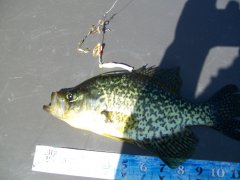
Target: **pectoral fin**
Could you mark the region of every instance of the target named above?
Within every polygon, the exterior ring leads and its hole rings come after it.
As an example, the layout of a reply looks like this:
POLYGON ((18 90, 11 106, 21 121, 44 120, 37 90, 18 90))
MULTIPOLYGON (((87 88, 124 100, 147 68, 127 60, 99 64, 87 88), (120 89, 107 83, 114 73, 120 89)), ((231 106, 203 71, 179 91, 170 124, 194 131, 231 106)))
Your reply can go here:
POLYGON ((192 131, 188 129, 184 129, 184 130, 178 133, 171 136, 166 136, 160 139, 154 139, 150 141, 146 141, 136 142, 139 146, 159 156, 162 160, 164 162, 171 168, 175 168, 181 164, 192 155, 198 141, 198 140, 195 136, 192 131))
POLYGON ((104 136, 115 140, 123 142, 134 143, 133 141, 125 138, 121 138, 107 134, 101 134, 104 136))
POLYGON ((105 110, 100 113, 105 116, 105 122, 107 127, 108 127, 105 132, 105 133, 102 134, 103 136, 111 138, 116 140, 121 141, 132 143, 133 143, 133 141, 125 138, 124 135, 125 132, 129 129, 133 128, 135 123, 134 119, 131 115, 127 115, 119 112, 115 112, 109 111, 108 111, 105 110))
POLYGON ((128 129, 132 129, 134 127, 135 123, 135 119, 130 115, 124 114, 120 112, 104 111, 100 112, 105 115, 106 119, 106 123, 111 124, 119 131, 123 133, 127 131, 128 129))

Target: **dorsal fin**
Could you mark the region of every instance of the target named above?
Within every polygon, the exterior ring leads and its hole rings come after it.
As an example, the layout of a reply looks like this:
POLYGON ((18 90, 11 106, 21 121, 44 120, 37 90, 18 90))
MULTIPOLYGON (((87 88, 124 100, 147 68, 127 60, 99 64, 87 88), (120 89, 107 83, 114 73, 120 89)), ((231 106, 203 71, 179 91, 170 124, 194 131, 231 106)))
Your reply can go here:
POLYGON ((177 95, 180 95, 180 91, 182 82, 180 75, 180 69, 179 67, 168 69, 161 69, 155 66, 149 67, 144 66, 136 70, 134 70, 134 72, 140 74, 150 77, 154 79, 158 82, 160 86, 166 90, 171 92, 177 95))
POLYGON ((112 71, 101 74, 100 76, 116 74, 135 73, 150 77, 151 78, 162 88, 169 92, 174 94, 178 96, 180 95, 180 91, 182 83, 182 81, 180 75, 180 69, 179 67, 166 69, 161 69, 157 67, 154 66, 148 67, 146 65, 136 70, 134 70, 131 72, 129 72, 125 70, 112 71))

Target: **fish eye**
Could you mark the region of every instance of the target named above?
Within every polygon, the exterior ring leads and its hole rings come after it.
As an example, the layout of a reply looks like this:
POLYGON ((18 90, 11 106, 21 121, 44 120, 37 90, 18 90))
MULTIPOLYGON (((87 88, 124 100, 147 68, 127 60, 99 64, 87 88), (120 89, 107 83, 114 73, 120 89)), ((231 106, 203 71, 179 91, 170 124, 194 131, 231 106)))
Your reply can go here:
POLYGON ((73 94, 72 93, 68 93, 66 96, 66 98, 70 101, 74 100, 73 99, 73 94))

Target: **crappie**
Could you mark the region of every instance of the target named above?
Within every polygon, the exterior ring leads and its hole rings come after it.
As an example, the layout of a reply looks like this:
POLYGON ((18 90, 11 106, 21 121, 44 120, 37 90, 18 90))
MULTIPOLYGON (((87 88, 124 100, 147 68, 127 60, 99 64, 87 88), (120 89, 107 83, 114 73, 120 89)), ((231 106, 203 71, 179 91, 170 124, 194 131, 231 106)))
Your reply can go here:
POLYGON ((158 69, 153 67, 147 68, 145 66, 132 72, 116 71, 99 75, 88 80, 75 87, 63 89, 57 92, 53 92, 51 96, 51 103, 42 108, 57 118, 62 120, 76 128, 90 131, 94 133, 116 139, 135 143, 141 147, 154 153, 160 157, 169 167, 174 168, 190 157, 193 152, 198 140, 193 133, 188 127, 195 126, 208 126, 221 131, 231 137, 240 140, 240 122, 237 118, 240 114, 240 92, 237 86, 233 85, 229 85, 225 87, 205 103, 195 104, 184 100, 180 95, 181 80, 179 74, 179 69, 158 69))

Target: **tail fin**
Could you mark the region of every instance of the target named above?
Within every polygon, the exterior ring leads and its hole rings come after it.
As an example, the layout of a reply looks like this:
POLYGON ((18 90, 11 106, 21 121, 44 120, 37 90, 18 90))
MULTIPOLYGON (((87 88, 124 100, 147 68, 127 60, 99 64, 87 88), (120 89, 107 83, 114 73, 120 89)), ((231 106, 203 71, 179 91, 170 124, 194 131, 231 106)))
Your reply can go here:
POLYGON ((214 117, 215 115, 216 119, 214 122, 214 128, 222 132, 228 136, 235 139, 240 140, 240 92, 239 88, 235 85, 228 85, 224 87, 209 100, 208 103, 213 106, 214 112, 214 117))

